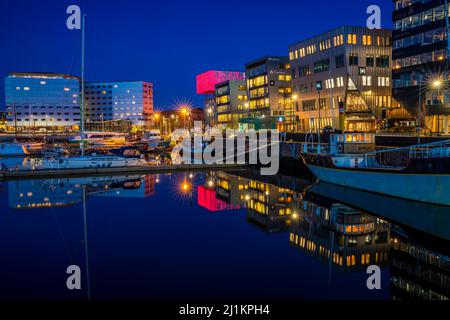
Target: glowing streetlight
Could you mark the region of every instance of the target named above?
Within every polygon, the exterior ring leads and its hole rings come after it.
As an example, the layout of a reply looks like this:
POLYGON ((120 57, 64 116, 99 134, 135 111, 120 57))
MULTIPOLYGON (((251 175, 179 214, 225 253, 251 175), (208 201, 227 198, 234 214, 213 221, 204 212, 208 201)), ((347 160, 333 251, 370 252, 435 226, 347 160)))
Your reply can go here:
POLYGON ((434 80, 432 84, 433 88, 438 89, 440 89, 442 86, 442 80, 438 79, 436 80, 434 80))
POLYGON ((293 100, 296 101, 298 100, 298 95, 296 94, 295 93, 292 97, 293 100))

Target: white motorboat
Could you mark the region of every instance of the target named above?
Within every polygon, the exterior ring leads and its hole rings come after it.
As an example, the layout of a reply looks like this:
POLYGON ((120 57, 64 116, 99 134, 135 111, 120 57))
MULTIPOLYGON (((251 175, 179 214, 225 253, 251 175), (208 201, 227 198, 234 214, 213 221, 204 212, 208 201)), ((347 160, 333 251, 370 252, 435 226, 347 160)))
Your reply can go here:
POLYGON ((146 163, 143 159, 129 158, 117 156, 101 155, 97 155, 93 156, 79 156, 63 158, 52 158, 44 160, 43 165, 44 169, 72 169, 95 168, 106 168, 125 167, 129 167, 146 165, 146 163))
POLYGON ((28 155, 37 153, 41 151, 43 147, 43 143, 28 143, 6 142, 2 142, 4 143, 0 143, 0 156, 4 157, 13 156, 26 156, 28 155))
POLYGON ((160 130, 153 129, 146 132, 145 132, 143 137, 141 140, 141 141, 146 147, 151 148, 157 147, 163 140, 160 130))

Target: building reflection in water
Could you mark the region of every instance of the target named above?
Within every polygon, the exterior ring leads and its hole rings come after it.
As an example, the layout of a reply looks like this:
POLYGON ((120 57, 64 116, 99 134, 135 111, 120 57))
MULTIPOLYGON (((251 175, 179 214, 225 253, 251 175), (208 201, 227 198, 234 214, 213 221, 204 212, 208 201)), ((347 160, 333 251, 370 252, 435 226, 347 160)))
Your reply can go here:
POLYGON ((304 202, 297 219, 293 220, 289 237, 291 245, 303 251, 309 255, 325 262, 330 262, 330 265, 343 271, 364 271, 368 265, 376 264, 381 267, 387 265, 389 248, 389 226, 387 222, 340 204, 333 204, 326 206, 307 201, 304 202))
POLYGON ((393 228, 391 234, 390 244, 391 252, 390 260, 391 292, 394 300, 418 299, 429 300, 450 300, 450 258, 430 248, 426 248, 416 243, 401 229, 393 228))
MULTIPOLYGON (((210 190, 212 199, 210 203, 218 203, 226 210, 241 208, 247 208, 247 220, 254 225, 258 226, 269 232, 275 232, 285 230, 289 227, 290 221, 290 216, 297 213, 298 208, 301 198, 301 193, 290 189, 284 186, 286 184, 292 184, 295 178, 291 178, 281 181, 281 177, 277 177, 276 181, 270 181, 269 177, 266 181, 261 181, 254 178, 252 174, 247 172, 231 173, 218 172, 207 175, 204 186, 200 190, 205 193, 205 189, 210 190)), ((199 198, 199 204, 203 207, 204 198, 203 193, 199 198)), ((302 191, 307 182, 296 182, 300 185, 302 191)))
MULTIPOLYGON (((390 280, 390 291, 393 299, 450 299, 450 242, 447 238, 437 237, 434 232, 423 230, 402 223, 385 214, 390 210, 384 209, 380 197, 371 200, 371 195, 355 195, 349 199, 367 197, 356 206, 340 197, 349 196, 347 189, 338 196, 337 190, 333 185, 329 188, 307 188, 308 182, 299 179, 283 176, 261 178, 251 172, 239 172, 231 173, 215 172, 201 176, 200 183, 194 183, 194 176, 180 176, 185 183, 189 182, 189 194, 196 185, 198 205, 212 212, 244 209, 248 222, 261 228, 267 232, 278 232, 286 234, 286 244, 312 258, 320 261, 330 267, 329 271, 364 273, 369 265, 378 265, 389 272, 390 280)), ((32 209, 69 206, 83 202, 83 191, 86 196, 111 197, 147 197, 155 194, 155 183, 159 182, 160 176, 108 177, 31 181, 16 181, 8 183, 9 206, 14 209, 32 209)), ((390 199, 390 205, 399 208, 408 208, 408 214, 423 217, 424 206, 411 203, 397 203, 390 199)), ((180 179, 174 179, 173 183, 179 188, 180 179)), ((441 214, 449 214, 444 210, 441 214)))
POLYGON ((87 196, 93 196, 116 197, 147 197, 155 194, 155 176, 147 176, 143 177, 138 176, 134 177, 100 177, 88 178, 66 179, 40 180, 23 180, 13 181, 8 183, 8 191, 9 207, 15 209, 33 209, 71 206, 83 202, 82 187, 85 186, 87 196))
MULTIPOLYGON (((447 251, 442 252, 442 248, 448 248, 449 241, 441 238, 433 242, 420 240, 419 238, 428 238, 433 236, 410 228, 400 227, 401 221, 389 222, 383 215, 382 204, 377 212, 365 212, 339 202, 339 200, 304 192, 305 186, 303 181, 288 180, 272 181, 257 179, 250 173, 242 174, 217 173, 207 176, 205 187, 214 190, 216 198, 228 204, 247 208, 247 220, 251 223, 262 227, 269 232, 289 232, 289 243, 294 248, 302 251, 309 256, 321 261, 339 272, 366 272, 368 265, 377 265, 383 268, 388 268, 390 277, 390 288, 393 299, 450 299, 450 259, 447 251), (433 244, 439 243, 433 250, 433 244)), ((398 208, 405 208, 405 203, 398 203, 398 208)), ((421 205, 417 210, 424 211, 421 205)), ((411 210, 415 206, 408 206, 411 210)))

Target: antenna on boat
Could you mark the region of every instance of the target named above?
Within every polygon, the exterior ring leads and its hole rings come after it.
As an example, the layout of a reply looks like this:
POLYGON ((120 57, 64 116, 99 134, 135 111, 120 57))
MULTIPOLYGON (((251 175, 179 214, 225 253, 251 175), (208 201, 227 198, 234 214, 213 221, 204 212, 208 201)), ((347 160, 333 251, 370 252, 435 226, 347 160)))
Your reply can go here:
POLYGON ((81 114, 80 121, 80 127, 81 143, 80 141, 81 156, 84 156, 84 144, 85 130, 84 126, 85 104, 85 97, 84 88, 85 82, 84 78, 85 68, 85 22, 86 14, 82 14, 82 46, 81 69, 81 105, 80 116, 81 114))

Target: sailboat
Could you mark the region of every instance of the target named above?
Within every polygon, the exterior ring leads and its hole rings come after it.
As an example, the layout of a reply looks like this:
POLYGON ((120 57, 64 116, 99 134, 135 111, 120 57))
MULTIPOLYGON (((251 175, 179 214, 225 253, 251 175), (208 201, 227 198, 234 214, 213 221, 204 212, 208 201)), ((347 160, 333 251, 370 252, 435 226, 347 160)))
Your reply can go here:
POLYGON ((82 50, 81 73, 81 113, 80 138, 80 156, 66 157, 57 159, 51 158, 44 162, 44 168, 49 169, 71 169, 94 168, 130 167, 135 166, 141 166, 147 163, 142 159, 129 158, 115 155, 99 155, 95 154, 87 155, 84 154, 84 145, 87 140, 87 137, 84 128, 84 121, 85 99, 84 87, 85 57, 85 13, 82 16, 82 50))

